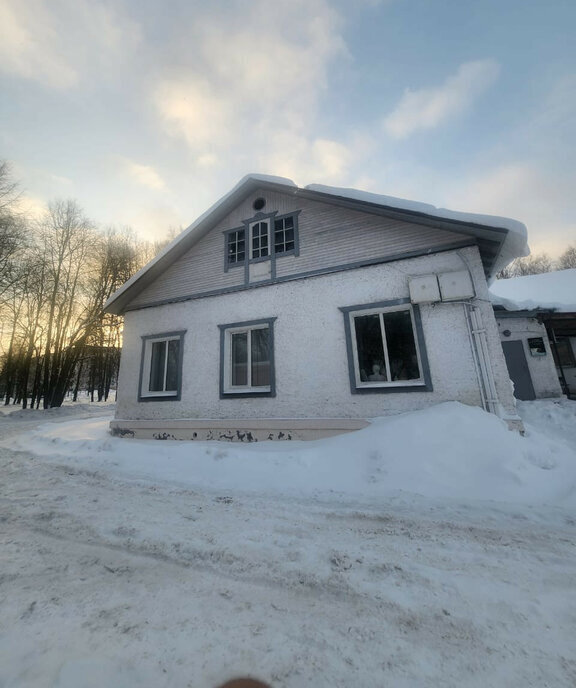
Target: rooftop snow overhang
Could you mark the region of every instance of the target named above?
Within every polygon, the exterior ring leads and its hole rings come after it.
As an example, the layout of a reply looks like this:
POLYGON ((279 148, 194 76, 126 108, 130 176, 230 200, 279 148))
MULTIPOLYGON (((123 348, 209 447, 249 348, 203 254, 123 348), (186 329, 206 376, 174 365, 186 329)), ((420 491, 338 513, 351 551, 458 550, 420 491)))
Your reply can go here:
POLYGON ((438 209, 430 205, 354 190, 315 185, 299 188, 289 179, 253 174, 245 177, 227 194, 212 206, 112 295, 103 306, 109 313, 122 314, 130 302, 181 256, 191 248, 246 197, 257 190, 270 190, 386 217, 463 234, 478 246, 487 279, 491 279, 514 258, 530 254, 526 242, 526 227, 521 223, 510 219, 438 209))

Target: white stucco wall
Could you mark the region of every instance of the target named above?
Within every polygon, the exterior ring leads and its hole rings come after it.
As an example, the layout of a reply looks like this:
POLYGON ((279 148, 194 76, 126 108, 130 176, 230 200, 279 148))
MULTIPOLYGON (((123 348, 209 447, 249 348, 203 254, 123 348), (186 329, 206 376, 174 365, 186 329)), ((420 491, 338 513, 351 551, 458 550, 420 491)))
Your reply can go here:
POLYGON ((505 409, 512 413, 514 406, 499 337, 477 249, 471 248, 268 286, 251 290, 128 312, 126 318, 118 391, 117 419, 200 418, 369 418, 423 407, 443 401, 454 399, 478 406, 481 402, 463 305, 444 303, 420 306, 422 323, 434 392, 371 394, 351 394, 343 314, 338 308, 409 297, 408 277, 430 273, 470 269, 479 299, 474 301, 482 311, 497 387, 505 409), (276 317, 274 326, 276 385, 276 397, 219 399, 220 334, 218 325, 276 317), (182 397, 180 401, 137 402, 141 352, 141 337, 186 329, 183 364, 182 397))
POLYGON ((546 398, 562 396, 562 391, 545 327, 534 318, 520 318, 500 317, 496 316, 501 339, 501 341, 522 341, 524 352, 532 381, 536 398, 546 398), (536 337, 541 337, 544 341, 547 355, 535 357, 531 355, 527 339, 536 337), (503 335, 505 331, 509 332, 509 336, 503 335))

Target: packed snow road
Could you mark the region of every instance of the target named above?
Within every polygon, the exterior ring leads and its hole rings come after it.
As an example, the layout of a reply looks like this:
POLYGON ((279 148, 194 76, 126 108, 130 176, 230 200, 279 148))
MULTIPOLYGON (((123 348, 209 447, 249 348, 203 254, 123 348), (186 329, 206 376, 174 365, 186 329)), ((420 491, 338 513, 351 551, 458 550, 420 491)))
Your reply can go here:
MULTIPOLYGON (((35 434, 39 420, 7 417, 0 421, 4 442, 0 450, 2 562, 0 572, 0 685, 7 687, 212 687, 235 675, 255 675, 277 688, 308 686, 408 687, 419 686, 576 686, 576 579, 575 516, 570 504, 518 504, 420 496, 402 491, 364 498, 343 492, 308 495, 230 488, 192 487, 193 481, 150 479, 124 466, 124 472, 94 458, 94 466, 71 455, 24 451, 23 444, 35 434)), ((42 437, 66 427, 71 417, 53 415, 54 424, 42 437)), ((110 439, 118 447, 142 446, 110 439)), ((167 444, 147 442, 144 451, 167 444)), ((76 417, 78 425, 93 421, 76 417)))

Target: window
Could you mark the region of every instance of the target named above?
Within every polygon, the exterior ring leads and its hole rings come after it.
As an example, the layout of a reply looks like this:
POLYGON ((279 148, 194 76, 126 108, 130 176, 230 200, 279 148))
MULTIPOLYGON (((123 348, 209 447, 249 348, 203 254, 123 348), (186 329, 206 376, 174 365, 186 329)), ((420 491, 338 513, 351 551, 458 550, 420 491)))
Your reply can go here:
POLYGON ((273 323, 275 319, 261 320, 220 326, 221 334, 221 396, 275 396, 273 349, 273 323))
POLYGON ((413 307, 403 299, 397 301, 351 307, 341 309, 344 313, 350 372, 351 390, 355 393, 363 392, 408 391, 428 391, 432 389, 425 351, 418 306, 413 307))
POLYGON ((274 217, 276 213, 265 214, 259 213, 251 220, 244 221, 245 227, 225 231, 226 251, 225 270, 232 267, 246 264, 246 259, 256 262, 274 258, 272 257, 291 254, 298 255, 298 221, 299 210, 297 212, 279 217, 274 217))
POLYGON ((288 253, 295 250, 295 229, 294 216, 287 216, 274 221, 274 250, 276 254, 288 253))
POLYGON ((180 399, 182 365, 183 343, 184 332, 179 332, 153 336, 143 337, 143 344, 140 389, 140 400, 165 399, 180 399))
POLYGON ((230 266, 238 263, 243 263, 245 259, 245 232, 244 228, 239 230, 235 230, 227 233, 227 261, 230 266))
POLYGON ((537 357, 546 355, 546 350, 543 337, 537 337, 535 338, 528 338, 528 345, 530 352, 531 356, 537 357))
POLYGON ((266 257, 269 255, 269 224, 267 221, 255 222, 251 227, 251 258, 254 259, 266 257))

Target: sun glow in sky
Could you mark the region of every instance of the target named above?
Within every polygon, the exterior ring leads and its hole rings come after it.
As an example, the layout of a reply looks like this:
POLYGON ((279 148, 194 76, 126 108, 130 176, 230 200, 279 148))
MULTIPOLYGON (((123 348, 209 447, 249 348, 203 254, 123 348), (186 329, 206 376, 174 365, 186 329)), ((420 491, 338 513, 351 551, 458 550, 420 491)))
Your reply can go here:
POLYGON ((0 0, 0 159, 9 159, 29 206, 37 208, 55 198, 76 198, 89 216, 102 225, 131 225, 142 238, 162 238, 170 227, 185 227, 250 171, 289 177, 301 186, 316 183, 357 188, 458 210, 508 216, 527 223, 532 250, 556 255, 576 239, 576 2, 572 0, 311 0, 172 0, 168 4, 145 0, 0 0))

